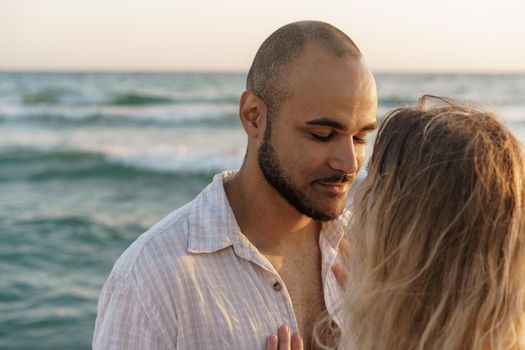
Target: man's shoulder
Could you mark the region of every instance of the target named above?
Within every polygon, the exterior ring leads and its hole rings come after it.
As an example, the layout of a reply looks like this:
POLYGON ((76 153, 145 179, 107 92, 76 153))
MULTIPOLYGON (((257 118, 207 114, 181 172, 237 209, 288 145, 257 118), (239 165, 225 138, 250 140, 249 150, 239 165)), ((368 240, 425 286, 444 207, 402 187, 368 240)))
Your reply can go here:
POLYGON ((136 337, 135 333, 147 336, 149 340, 167 343, 163 348, 171 348, 173 343, 173 334, 177 326, 176 319, 172 312, 164 313, 163 310, 175 310, 174 304, 178 294, 177 289, 180 285, 178 277, 180 260, 186 254, 189 231, 189 221, 191 212, 192 202, 172 212, 136 239, 117 260, 102 290, 99 300, 93 347, 98 349, 107 348, 113 349, 127 347, 122 345, 122 340, 131 337, 136 337))
POLYGON ((213 181, 190 202, 184 206, 172 212, 140 236, 127 248, 114 265, 112 273, 123 277, 130 282, 139 283, 160 282, 177 279, 191 265, 196 255, 191 253, 203 251, 212 251, 212 246, 220 243, 226 246, 228 239, 226 233, 222 239, 217 239, 220 233, 224 233, 224 227, 234 226, 234 217, 228 210, 228 202, 222 186, 222 174, 215 176, 213 181))
POLYGON ((163 265, 175 262, 178 258, 187 254, 188 241, 190 233, 190 214, 193 201, 184 206, 175 210, 162 219, 141 235, 126 249, 116 262, 113 268, 112 272, 126 277, 157 268, 163 265))

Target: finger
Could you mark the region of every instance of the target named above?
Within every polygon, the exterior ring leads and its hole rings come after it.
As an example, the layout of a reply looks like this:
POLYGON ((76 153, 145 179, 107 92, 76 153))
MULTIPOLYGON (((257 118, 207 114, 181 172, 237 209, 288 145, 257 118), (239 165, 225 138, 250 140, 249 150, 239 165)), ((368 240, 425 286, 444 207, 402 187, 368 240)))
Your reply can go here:
POLYGON ((278 350, 277 345, 278 347, 278 338, 276 335, 272 335, 268 337, 266 341, 266 345, 265 350, 278 350))
POLYGON ((304 348, 302 337, 297 333, 291 337, 291 350, 303 350, 303 346, 304 348))
POLYGON ((288 326, 286 325, 282 325, 278 330, 278 349, 281 350, 289 350, 290 348, 290 330, 288 326))
POLYGON ((348 282, 348 273, 346 269, 343 265, 339 264, 335 264, 332 266, 332 270, 339 285, 343 288, 345 288, 348 282))
POLYGON ((339 245, 339 249, 342 259, 343 263, 348 265, 350 262, 351 254, 351 250, 350 245, 347 239, 343 238, 340 243, 339 245))

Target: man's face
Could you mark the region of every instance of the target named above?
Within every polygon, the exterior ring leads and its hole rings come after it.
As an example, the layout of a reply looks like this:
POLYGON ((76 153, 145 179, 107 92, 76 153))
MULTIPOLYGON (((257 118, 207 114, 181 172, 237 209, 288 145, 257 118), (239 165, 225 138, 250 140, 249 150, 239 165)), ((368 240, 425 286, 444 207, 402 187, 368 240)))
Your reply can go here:
POLYGON ((358 59, 346 57, 342 58, 333 56, 321 49, 309 47, 295 63, 289 74, 289 86, 291 97, 287 98, 276 115, 271 115, 258 154, 259 165, 267 181, 294 207, 301 213, 316 220, 325 221, 332 220, 338 217, 344 208, 349 189, 364 161, 366 136, 376 127, 377 100, 374 80, 368 69, 358 59))

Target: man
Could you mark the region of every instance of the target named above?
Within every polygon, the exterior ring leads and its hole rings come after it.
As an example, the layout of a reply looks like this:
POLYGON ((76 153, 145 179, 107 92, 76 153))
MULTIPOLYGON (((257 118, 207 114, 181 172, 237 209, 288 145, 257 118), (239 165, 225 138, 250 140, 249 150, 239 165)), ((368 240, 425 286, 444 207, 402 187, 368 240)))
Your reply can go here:
POLYGON ((376 126, 377 99, 374 78, 362 60, 360 51, 346 35, 331 25, 321 22, 307 21, 289 24, 277 30, 264 42, 257 53, 247 78, 247 89, 240 98, 240 119, 248 138, 247 152, 240 171, 216 175, 212 183, 190 203, 172 213, 134 242, 118 260, 101 294, 93 344, 96 349, 264 349, 266 337, 284 323, 290 326, 279 328, 283 339, 298 341, 297 332, 304 336, 305 348, 309 348, 314 321, 325 310, 331 313, 341 290, 329 269, 337 260, 337 247, 342 238, 348 216, 344 207, 349 188, 364 160, 366 137, 376 126))

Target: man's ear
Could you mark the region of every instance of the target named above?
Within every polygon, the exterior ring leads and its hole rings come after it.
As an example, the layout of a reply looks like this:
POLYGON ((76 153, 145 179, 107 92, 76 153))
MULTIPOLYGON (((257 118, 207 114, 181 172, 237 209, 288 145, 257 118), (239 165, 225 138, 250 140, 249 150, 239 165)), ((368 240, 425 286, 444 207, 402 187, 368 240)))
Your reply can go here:
POLYGON ((267 110, 265 103, 256 95, 251 90, 247 90, 242 93, 240 100, 239 111, 240 119, 243 127, 249 138, 256 138, 260 135, 264 134, 267 110))

